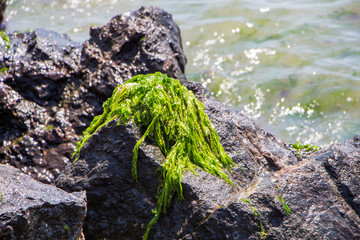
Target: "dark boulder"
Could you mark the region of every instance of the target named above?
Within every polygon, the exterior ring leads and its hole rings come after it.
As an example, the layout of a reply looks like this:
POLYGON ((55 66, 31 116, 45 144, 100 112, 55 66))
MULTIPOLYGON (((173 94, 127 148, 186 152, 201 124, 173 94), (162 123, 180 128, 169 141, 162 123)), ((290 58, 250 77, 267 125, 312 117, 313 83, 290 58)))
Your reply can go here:
POLYGON ((180 79, 185 83, 184 68, 186 59, 183 53, 179 29, 172 19, 171 15, 163 10, 152 7, 146 7, 128 14, 123 14, 115 17, 104 27, 91 29, 91 38, 82 45, 78 43, 71 41, 68 36, 45 30, 39 29, 33 32, 17 33, 10 34, 11 48, 0 46, 0 69, 6 69, 5 73, 0 73, 0 163, 8 163, 41 181, 51 183, 71 160, 71 156, 82 133, 93 118, 101 112, 102 103, 109 97, 116 86, 136 74, 155 72, 159 71, 180 79))
POLYGON ((332 145, 316 152, 296 166, 283 169, 281 173, 274 183, 280 190, 283 197, 291 207, 293 214, 278 227, 272 230, 272 236, 282 236, 283 239, 360 239, 360 217, 359 206, 360 173, 359 169, 360 159, 359 137, 355 136, 354 138, 342 143, 332 145))
POLYGON ((77 195, 68 193, 50 185, 43 184, 33 179, 19 170, 11 166, 0 164, 0 239, 9 239, 13 240, 20 239, 62 239, 73 240, 78 239, 81 235, 82 227, 86 212, 86 208, 85 193, 80 191, 77 195))
MULTIPOLYGON (((215 99, 199 84, 187 82, 183 72, 186 60, 182 50, 180 32, 169 14, 159 8, 145 7, 131 13, 116 16, 104 27, 91 29, 91 39, 81 45, 70 40, 67 36, 44 30, 10 34, 10 49, 0 40, 0 143, 0 162, 13 165, 35 178, 45 182, 53 182, 57 175, 56 185, 69 192, 86 192, 88 212, 84 224, 86 239, 140 239, 153 215, 151 211, 155 205, 155 198, 160 177, 157 170, 164 158, 158 147, 148 140, 142 144, 139 151, 138 170, 138 183, 133 182, 131 171, 132 148, 139 139, 141 130, 131 123, 124 126, 116 126, 114 122, 103 128, 90 138, 82 150, 80 159, 75 163, 70 163, 73 150, 83 131, 94 117, 100 113, 102 103, 111 93, 115 86, 138 74, 160 71, 178 79, 204 103, 205 109, 219 135, 224 148, 237 165, 229 175, 236 184, 236 188, 199 169, 197 176, 185 171, 182 181, 185 200, 180 201, 175 197, 167 212, 153 228, 149 236, 153 239, 360 239, 359 156, 360 137, 356 136, 345 143, 331 145, 327 148, 300 157, 287 145, 282 143, 245 116, 229 109, 215 99), (291 214, 284 206, 285 202, 290 206, 291 214)), ((41 184, 8 166, 0 165, 0 193, 0 239, 73 239, 79 236, 85 209, 83 196, 79 198, 48 185, 41 184)))
POLYGON ((84 226, 84 232, 87 239, 140 239, 143 233, 147 223, 151 217, 151 210, 154 206, 155 197, 158 183, 155 171, 161 161, 164 157, 157 147, 149 144, 143 145, 139 152, 139 156, 138 173, 140 177, 138 183, 133 182, 131 171, 131 164, 132 150, 140 136, 138 128, 130 124, 125 126, 118 126, 113 125, 103 129, 90 140, 88 145, 82 151, 82 157, 74 164, 70 164, 64 171, 56 181, 57 186, 67 191, 71 192, 77 189, 80 191, 87 189, 88 211, 84 226), (89 151, 91 147, 93 151, 89 151))
POLYGON ((3 48, 0 52, 0 67, 7 70, 1 75, 0 88, 0 163, 8 163, 20 169, 24 172, 43 182, 52 182, 69 161, 79 134, 89 120, 76 120, 86 114, 80 104, 76 105, 80 99, 79 91, 72 91, 73 86, 80 83, 76 73, 80 63, 80 45, 72 42, 65 36, 47 30, 37 30, 32 32, 10 34, 11 49, 3 48))
MULTIPOLYGON (((215 99, 199 84, 189 82, 185 84, 206 106, 205 110, 213 123, 227 152, 238 165, 233 170, 231 178, 239 188, 234 188, 217 178, 201 170, 197 170, 198 177, 187 171, 182 178, 184 201, 180 201, 175 197, 172 205, 167 212, 152 229, 150 239, 325 239, 360 239, 359 201, 360 177, 359 164, 360 158, 359 147, 360 141, 358 137, 341 144, 334 144, 327 148, 308 155, 307 158, 298 158, 294 152, 271 135, 263 130, 247 117, 227 109, 215 99), (287 212, 280 198, 289 206, 292 212, 287 212), (261 224, 264 230, 261 234, 261 224)), ((150 140, 142 144, 139 151, 138 172, 138 183, 132 181, 131 168, 132 149, 140 136, 139 129, 133 125, 118 126, 113 122, 92 136, 82 149, 81 156, 77 163, 68 165, 63 173, 56 181, 57 186, 68 191, 87 191, 89 211, 84 224, 84 229, 87 239, 140 239, 153 215, 151 211, 155 206, 155 199, 159 175, 156 170, 165 158, 156 146, 150 140)))
POLYGON ((6 0, 0 0, 0 30, 4 30, 5 28, 4 19, 4 15, 6 7, 6 0))
POLYGON ((109 96, 117 85, 139 74, 153 73, 158 71, 166 74, 170 77, 176 78, 183 82, 187 81, 184 74, 186 59, 183 51, 179 27, 174 22, 171 15, 165 11, 161 9, 153 7, 142 7, 139 10, 115 16, 108 24, 100 28, 94 28, 90 29, 90 39, 84 43, 82 51, 82 63, 86 78, 90 80, 89 87, 104 97, 104 101, 109 96))

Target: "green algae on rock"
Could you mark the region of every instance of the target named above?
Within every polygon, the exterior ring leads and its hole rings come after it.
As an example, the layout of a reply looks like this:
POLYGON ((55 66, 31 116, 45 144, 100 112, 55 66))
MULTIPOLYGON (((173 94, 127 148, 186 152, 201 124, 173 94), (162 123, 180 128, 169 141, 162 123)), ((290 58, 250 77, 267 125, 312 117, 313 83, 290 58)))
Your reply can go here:
POLYGON ((4 46, 9 50, 11 47, 10 39, 9 37, 5 32, 1 31, 0 32, 0 36, 2 39, 4 43, 4 46))
POLYGON ((166 157, 165 161, 162 165, 162 181, 159 185, 156 208, 152 211, 155 215, 148 225, 143 239, 147 239, 148 234, 153 224, 157 222, 162 212, 165 215, 167 207, 171 204, 172 196, 176 192, 179 199, 183 199, 181 180, 182 174, 185 170, 194 171, 196 166, 223 179, 230 184, 234 185, 223 170, 224 167, 230 169, 234 164, 232 160, 227 154, 220 143, 219 138, 208 117, 203 111, 204 107, 202 103, 196 99, 193 93, 180 84, 179 80, 169 78, 166 74, 157 73, 146 75, 139 75, 116 87, 111 97, 103 103, 103 114, 95 117, 79 142, 73 156, 77 156, 75 161, 79 158, 81 148, 90 137, 98 130, 117 118, 117 124, 125 124, 130 121, 145 131, 133 149, 132 168, 132 174, 135 181, 137 180, 137 159, 139 146, 148 135, 157 144, 166 157))

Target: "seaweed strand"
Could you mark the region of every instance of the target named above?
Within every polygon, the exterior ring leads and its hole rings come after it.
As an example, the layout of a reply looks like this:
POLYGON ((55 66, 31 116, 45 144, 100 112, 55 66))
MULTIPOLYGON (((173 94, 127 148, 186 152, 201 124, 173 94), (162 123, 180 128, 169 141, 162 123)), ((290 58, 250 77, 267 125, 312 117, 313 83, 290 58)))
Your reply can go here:
POLYGON ((115 88, 112 95, 103 105, 103 114, 95 117, 88 128, 84 131, 82 139, 78 143, 73 156, 77 156, 75 161, 79 158, 81 149, 88 139, 101 128, 117 118, 117 124, 125 124, 131 121, 136 125, 147 130, 133 148, 132 169, 132 177, 137 181, 137 166, 138 148, 147 136, 155 141, 166 158, 161 168, 162 172, 162 181, 158 188, 156 208, 153 210, 154 216, 148 224, 143 239, 147 239, 150 229, 158 220, 161 215, 166 213, 166 209, 170 206, 173 196, 176 192, 179 199, 183 199, 181 178, 184 171, 188 170, 196 174, 195 168, 199 167, 235 186, 224 171, 224 168, 230 169, 234 164, 231 158, 227 155, 211 122, 203 110, 204 106, 200 101, 196 99, 193 93, 180 84, 179 80, 173 79, 164 74, 157 73, 146 75, 138 75, 115 88))

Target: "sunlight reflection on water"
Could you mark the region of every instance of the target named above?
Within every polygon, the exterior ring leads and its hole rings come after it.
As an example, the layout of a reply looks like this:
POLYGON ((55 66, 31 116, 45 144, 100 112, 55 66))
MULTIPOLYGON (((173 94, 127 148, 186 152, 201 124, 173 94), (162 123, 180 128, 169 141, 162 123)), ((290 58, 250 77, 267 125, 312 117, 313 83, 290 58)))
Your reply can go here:
POLYGON ((253 118, 269 131, 285 141, 290 142, 298 141, 319 145, 324 145, 336 141, 343 141, 360 132, 360 71, 358 67, 360 60, 360 2, 348 0, 310 1, 303 0, 299 1, 236 0, 208 1, 203 0, 175 2, 160 0, 153 1, 95 0, 60 0, 56 1, 44 0, 11 0, 6 13, 9 31, 33 29, 40 27, 68 34, 75 40, 80 41, 87 39, 90 26, 104 26, 114 15, 139 8, 142 4, 160 6, 170 12, 181 28, 184 47, 188 60, 186 71, 189 80, 201 82, 220 100, 229 106, 253 118))

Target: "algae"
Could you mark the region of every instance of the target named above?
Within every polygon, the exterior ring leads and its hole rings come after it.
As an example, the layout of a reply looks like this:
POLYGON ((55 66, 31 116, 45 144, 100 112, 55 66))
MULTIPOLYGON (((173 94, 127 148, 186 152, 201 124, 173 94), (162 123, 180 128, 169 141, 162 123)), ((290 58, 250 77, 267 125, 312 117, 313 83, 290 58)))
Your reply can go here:
POLYGON ((5 74, 8 69, 6 68, 8 67, 4 67, 0 69, 0 73, 3 74, 5 74))
POLYGON ((259 213, 253 205, 251 201, 248 199, 240 199, 244 202, 250 205, 250 209, 251 209, 254 215, 254 220, 257 221, 255 220, 259 221, 260 233, 260 235, 262 239, 266 238, 266 232, 264 230, 262 222, 260 213, 259 213))
POLYGON ((298 157, 300 158, 302 157, 301 152, 303 150, 307 151, 305 152, 311 152, 309 151, 315 152, 319 150, 321 148, 318 146, 307 144, 301 144, 298 140, 297 142, 291 145, 297 152, 298 153, 298 157))
POLYGON ((157 222, 161 214, 166 214, 166 209, 170 206, 173 194, 177 193, 179 199, 183 199, 181 180, 182 174, 185 170, 195 173, 196 166, 223 179, 231 185, 235 186, 224 171, 224 167, 230 169, 234 164, 231 158, 227 155, 220 142, 219 138, 208 117, 203 111, 204 105, 196 99, 193 93, 180 84, 179 80, 169 78, 166 74, 157 73, 146 75, 139 75, 116 87, 111 97, 103 103, 103 114, 95 117, 88 128, 84 131, 82 139, 78 143, 73 156, 77 156, 75 161, 79 158, 81 149, 89 138, 97 131, 110 122, 117 119, 117 124, 125 124, 131 121, 145 131, 133 149, 132 168, 132 176, 137 182, 137 159, 139 147, 146 137, 150 137, 159 147, 166 158, 161 168, 162 172, 162 181, 159 186, 156 206, 153 210, 154 216, 148 224, 143 239, 147 239, 150 230, 153 224, 157 222))
POLYGON ((8 50, 11 48, 10 39, 6 33, 2 31, 0 31, 0 35, 4 42, 5 46, 8 50))
POLYGON ((298 140, 296 143, 292 144, 292 147, 297 150, 301 150, 305 149, 305 151, 313 151, 315 152, 319 150, 321 148, 318 146, 307 144, 301 144, 298 140))
POLYGON ((292 212, 288 205, 285 201, 282 196, 278 195, 277 196, 278 200, 282 203, 284 210, 287 216, 289 216, 293 213, 292 212))
POLYGON ((70 231, 70 227, 69 229, 68 225, 65 224, 63 227, 66 231, 70 231))

